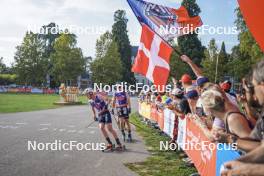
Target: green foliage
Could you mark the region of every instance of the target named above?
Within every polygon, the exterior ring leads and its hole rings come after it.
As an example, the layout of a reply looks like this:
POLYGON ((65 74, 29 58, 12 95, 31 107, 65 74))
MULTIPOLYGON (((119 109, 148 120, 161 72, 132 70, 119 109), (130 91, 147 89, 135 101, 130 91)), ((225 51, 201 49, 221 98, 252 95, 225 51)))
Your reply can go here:
POLYGON ((19 83, 24 84, 28 84, 36 86, 41 85, 45 80, 45 78, 47 70, 47 58, 44 57, 44 52, 45 44, 38 36, 38 35, 31 32, 27 32, 25 36, 21 45, 16 47, 17 50, 15 54, 15 71, 18 76, 18 79, 19 83))
POLYGON ((112 35, 108 30, 107 32, 100 36, 100 37, 96 42, 96 58, 100 58, 104 57, 108 49, 112 42, 112 35))
POLYGON ((114 84, 122 79, 122 71, 123 71, 120 55, 118 51, 118 47, 116 43, 114 42, 112 42, 109 46, 106 52, 105 56, 101 57, 103 58, 98 58, 94 60, 91 64, 92 78, 93 82, 97 83, 101 83, 104 85, 110 85, 114 84))
POLYGON ((240 32, 238 36, 239 43, 238 45, 233 47, 232 49, 231 58, 230 56, 229 74, 231 75, 238 80, 239 80, 245 76, 251 69, 252 65, 259 61, 263 54, 255 40, 250 32, 247 27, 245 21, 239 8, 238 7, 235 11, 237 18, 235 22, 236 27, 237 27, 240 32))
POLYGON ((3 57, 0 57, 0 74, 3 73, 5 73, 7 69, 7 67, 3 61, 3 57))
POLYGON ((171 150, 160 150, 160 143, 161 141, 165 142, 170 140, 169 137, 160 134, 160 131, 152 128, 145 124, 141 122, 141 120, 138 114, 134 113, 135 114, 131 114, 130 119, 131 122, 136 125, 136 130, 143 138, 145 144, 150 154, 150 155, 145 161, 125 164, 128 168, 132 170, 141 176, 187 176, 198 171, 193 167, 187 167, 185 163, 181 159, 179 155, 182 153, 178 150, 173 151, 171 150))
POLYGON ((45 45, 45 49, 44 53, 45 57, 49 58, 50 56, 54 51, 53 44, 54 46, 55 41, 60 35, 59 31, 56 31, 56 29, 59 30, 59 26, 57 24, 53 23, 50 23, 47 25, 42 26, 42 33, 38 34, 38 37, 42 40, 44 41, 45 45))
MULTIPOLYGON (((188 72, 190 68, 187 64, 181 61, 180 57, 177 53, 173 52, 170 59, 170 77, 173 77, 177 79, 178 80, 180 79, 182 75, 188 72)), ((178 48, 176 45, 174 48, 178 49, 178 48)))
POLYGON ((197 3, 196 4, 196 0, 183 0, 181 4, 182 5, 186 8, 190 17, 198 16, 201 12, 201 10, 197 3))
POLYGON ((125 81, 129 83, 134 83, 135 79, 133 74, 131 71, 131 47, 130 42, 128 37, 127 24, 128 20, 126 17, 126 12, 123 10, 117 10, 114 15, 114 23, 112 27, 112 37, 113 41, 117 43, 119 54, 120 52, 121 61, 123 69, 122 70, 122 77, 121 81, 125 81))
MULTIPOLYGON (((197 34, 186 34, 188 35, 184 35, 178 38, 178 42, 179 48, 182 54, 184 54, 188 56, 198 65, 202 64, 201 63, 202 58, 204 58, 204 52, 205 48, 203 47, 201 42, 198 38, 197 34)), ((183 6, 188 10, 189 14, 191 17, 199 15, 201 11, 197 3, 196 4, 196 0, 183 0, 182 3, 183 6)), ((192 75, 193 75, 193 73, 189 67, 188 73, 192 75)))
POLYGON ((205 54, 205 58, 202 60, 203 72, 204 75, 209 78, 210 81, 215 81, 216 71, 215 73, 216 68, 216 64, 218 55, 217 50, 217 46, 215 42, 215 39, 211 39, 209 43, 208 47, 205 51, 204 56, 205 54))
POLYGON ((215 40, 216 39, 211 39, 208 47, 205 51, 204 56, 205 54, 205 57, 202 62, 203 69, 204 75, 208 77, 212 82, 217 81, 215 82, 221 81, 223 80, 226 75, 227 77, 230 67, 229 55, 226 53, 225 44, 226 43, 222 42, 221 48, 218 54, 217 47, 215 40))
POLYGON ((0 74, 0 85, 7 85, 15 83, 15 82, 17 78, 17 76, 13 74, 0 74))
POLYGON ((55 41, 54 46, 54 52, 51 57, 53 65, 52 70, 53 75, 57 81, 64 82, 70 80, 76 80, 77 77, 82 73, 83 73, 85 66, 85 62, 81 49, 76 47, 76 42, 77 44, 76 38, 74 35, 68 34, 63 34, 55 41))

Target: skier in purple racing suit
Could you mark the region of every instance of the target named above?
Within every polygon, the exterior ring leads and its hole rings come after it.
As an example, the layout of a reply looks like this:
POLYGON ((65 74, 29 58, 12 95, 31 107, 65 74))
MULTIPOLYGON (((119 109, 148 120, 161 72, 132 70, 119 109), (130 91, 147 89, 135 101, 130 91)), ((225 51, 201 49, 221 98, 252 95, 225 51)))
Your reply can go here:
POLYGON ((96 112, 97 110, 98 117, 99 127, 103 135, 108 143, 106 150, 111 149, 113 149, 113 145, 109 137, 108 132, 110 132, 115 139, 117 144, 116 150, 117 149, 122 149, 122 144, 121 144, 116 132, 113 128, 112 125, 112 120, 110 112, 108 109, 108 105, 106 101, 101 97, 94 92, 93 91, 92 89, 88 89, 87 94, 87 96, 90 102, 94 116, 94 120, 96 121, 97 120, 96 116, 96 112))

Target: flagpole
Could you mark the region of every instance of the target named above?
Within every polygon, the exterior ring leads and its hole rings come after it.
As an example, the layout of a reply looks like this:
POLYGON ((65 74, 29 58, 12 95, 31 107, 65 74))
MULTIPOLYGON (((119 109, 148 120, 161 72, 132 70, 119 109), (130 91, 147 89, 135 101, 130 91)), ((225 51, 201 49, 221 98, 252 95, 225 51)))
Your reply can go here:
POLYGON ((215 76, 215 82, 216 84, 218 74, 218 70, 219 56, 219 52, 217 55, 216 65, 215 76))

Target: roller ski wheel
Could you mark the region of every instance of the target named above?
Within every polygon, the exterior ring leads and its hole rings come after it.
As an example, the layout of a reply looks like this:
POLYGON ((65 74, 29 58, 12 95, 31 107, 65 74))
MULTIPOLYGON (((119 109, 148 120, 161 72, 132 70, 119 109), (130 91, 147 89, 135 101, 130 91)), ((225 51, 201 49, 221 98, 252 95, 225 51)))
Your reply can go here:
POLYGON ((106 148, 101 151, 103 152, 113 152, 115 149, 115 144, 111 144, 113 145, 107 145, 107 147, 106 148))
POLYGON ((115 151, 120 151, 118 152, 125 151, 126 150, 126 146, 124 145, 118 145, 115 149, 115 151))

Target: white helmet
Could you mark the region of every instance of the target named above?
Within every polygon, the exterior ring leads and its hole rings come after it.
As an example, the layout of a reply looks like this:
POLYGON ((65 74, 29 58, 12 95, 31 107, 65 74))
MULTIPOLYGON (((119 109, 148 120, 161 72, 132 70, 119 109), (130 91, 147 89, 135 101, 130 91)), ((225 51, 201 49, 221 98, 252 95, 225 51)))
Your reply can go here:
POLYGON ((84 94, 89 94, 94 92, 92 88, 86 88, 83 93, 84 94))

